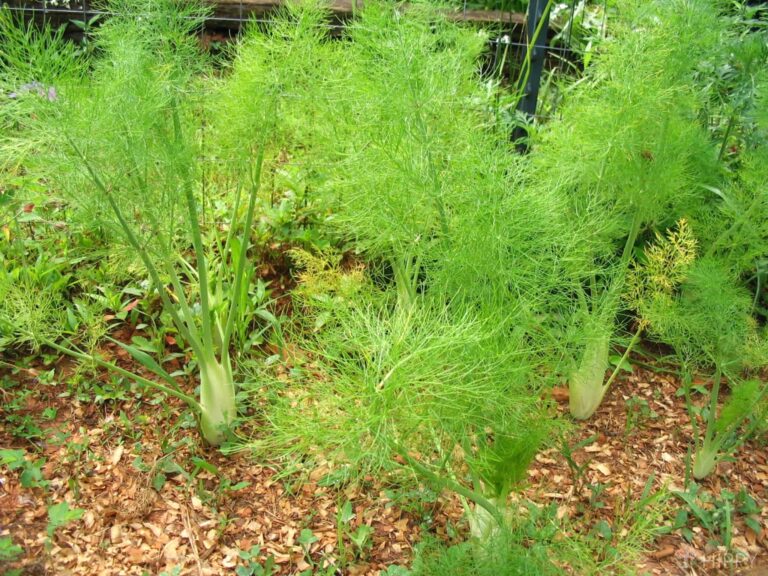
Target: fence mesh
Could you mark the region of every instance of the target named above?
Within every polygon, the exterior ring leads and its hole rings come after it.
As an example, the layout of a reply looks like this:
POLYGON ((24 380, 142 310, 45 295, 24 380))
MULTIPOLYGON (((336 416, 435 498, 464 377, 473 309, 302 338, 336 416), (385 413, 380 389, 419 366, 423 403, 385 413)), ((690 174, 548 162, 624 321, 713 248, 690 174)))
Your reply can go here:
MULTIPOLYGON (((488 49, 482 72, 514 89, 522 90, 521 113, 529 119, 546 120, 556 112, 559 99, 557 87, 560 78, 580 72, 583 56, 605 33, 608 0, 568 0, 564 2, 541 0, 455 0, 459 4, 449 12, 451 18, 485 29, 489 35, 488 49), (539 46, 530 49, 542 12, 547 22, 540 29, 539 46), (527 75, 527 82, 520 82, 521 75, 527 75)), ((1 4, 30 18, 43 19, 56 24, 72 24, 71 31, 76 37, 84 23, 111 16, 103 7, 105 2, 96 0, 5 0, 1 4)), ((280 0, 210 0, 211 12, 205 23, 208 33, 222 39, 235 35, 249 21, 269 26, 271 11, 280 4, 280 0)), ((334 18, 326 25, 335 30, 343 28, 344 20, 352 16, 354 9, 350 0, 332 0, 330 7, 334 18)), ((358 8, 363 6, 364 0, 353 0, 358 8)))

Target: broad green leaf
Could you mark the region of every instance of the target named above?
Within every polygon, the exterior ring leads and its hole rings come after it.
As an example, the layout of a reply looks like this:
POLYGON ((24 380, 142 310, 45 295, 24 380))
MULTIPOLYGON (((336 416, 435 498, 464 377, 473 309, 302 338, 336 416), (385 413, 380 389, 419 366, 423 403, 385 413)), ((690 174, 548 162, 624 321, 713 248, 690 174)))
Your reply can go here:
POLYGON ((47 532, 49 537, 53 537, 54 532, 60 527, 70 522, 80 519, 86 510, 75 508, 70 508, 68 502, 64 501, 53 505, 48 508, 48 523, 47 532))

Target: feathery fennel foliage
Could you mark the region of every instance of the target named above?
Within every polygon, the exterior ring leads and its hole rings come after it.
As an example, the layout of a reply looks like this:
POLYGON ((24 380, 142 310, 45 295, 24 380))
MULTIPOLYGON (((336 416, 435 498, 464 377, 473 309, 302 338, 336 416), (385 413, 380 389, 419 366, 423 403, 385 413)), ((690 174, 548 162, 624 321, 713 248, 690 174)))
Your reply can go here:
POLYGON ((418 546, 411 572, 414 576, 523 576, 531 574, 538 574, 542 576, 554 576, 562 572, 549 561, 546 545, 535 541, 530 545, 523 530, 506 529, 484 542, 465 542, 448 548, 439 541, 428 538, 418 546))
POLYGON ((64 40, 64 29, 52 30, 50 25, 44 25, 43 30, 38 30, 36 25, 31 22, 24 22, 22 17, 16 15, 6 6, 1 6, 0 11, 0 32, 4 41, 0 49, 0 86, 4 92, 3 96, 7 98, 9 93, 18 94, 22 85, 37 82, 46 87, 53 86, 63 78, 81 77, 86 71, 87 63, 78 52, 75 45, 64 40))
MULTIPOLYGON (((89 176, 73 158, 70 138, 99 170, 101 177, 108 182, 122 182, 121 191, 114 196, 126 214, 137 220, 136 233, 152 251, 160 250, 152 240, 151 228, 162 227, 165 237, 177 236, 182 226, 183 213, 176 209, 179 204, 173 195, 179 188, 180 174, 198 153, 193 144, 173 150, 166 143, 173 138, 173 122, 168 111, 174 106, 187 130, 194 134, 193 119, 197 78, 205 69, 205 58, 190 34, 201 24, 204 11, 190 3, 167 0, 152 2, 136 0, 115 0, 109 7, 119 16, 108 20, 93 33, 101 56, 89 64, 93 68, 87 77, 76 66, 74 71, 66 70, 52 79, 57 96, 53 102, 45 98, 25 99, 30 103, 18 120, 28 128, 23 132, 9 134, 9 149, 14 139, 30 143, 17 159, 28 172, 56 183, 56 194, 71 205, 71 223, 89 231, 99 231, 113 243, 126 245, 125 238, 117 228, 106 198, 94 191, 89 176), (143 181, 151 193, 136 184, 143 181)), ((36 75, 35 68, 45 68, 48 58, 40 56, 41 64, 30 63, 30 74, 36 75)), ((58 43, 49 47, 45 53, 62 49, 58 43)))
POLYGON ((712 2, 696 1, 629 3, 612 39, 605 43, 586 79, 572 91, 562 109, 562 119, 544 128, 531 162, 538 190, 557 190, 568 198, 570 221, 578 226, 582 248, 568 264, 573 282, 571 290, 578 307, 577 317, 582 326, 583 342, 580 357, 569 379, 572 414, 577 418, 587 418, 596 410, 608 388, 604 379, 621 300, 635 248, 649 229, 667 229, 698 200, 703 185, 717 182, 716 155, 706 130, 697 119, 706 93, 696 82, 698 68, 719 51, 719 44, 727 33, 712 2))
POLYGON ((531 352, 521 344, 516 356, 496 323, 420 297, 408 307, 398 306, 396 296, 376 288, 356 270, 347 273, 339 272, 335 282, 325 268, 317 280, 305 274, 298 294, 310 318, 322 318, 314 335, 301 341, 308 358, 275 390, 276 400, 268 414, 273 428, 268 437, 255 441, 257 448, 283 453, 291 451, 349 466, 357 475, 392 470, 396 458, 438 486, 462 492, 462 483, 449 480, 455 474, 466 475, 466 467, 483 488, 482 495, 470 490, 465 495, 497 517, 509 491, 524 478, 525 469, 556 423, 547 421, 529 385, 531 352))
MULTIPOLYGON (((248 158, 252 148, 259 145, 258 135, 267 127, 270 132, 268 159, 284 150, 301 157, 301 148, 315 148, 316 131, 333 128, 326 117, 336 95, 343 93, 343 70, 345 65, 334 43, 330 42, 326 25, 327 11, 319 2, 287 2, 277 12, 267 30, 254 23, 246 28, 241 39, 232 48, 228 58, 223 64, 225 73, 215 82, 207 111, 210 127, 206 134, 210 148, 220 164, 237 172, 248 158)), ((342 120, 332 123, 343 125, 342 120)))
POLYGON ((224 440, 237 415, 231 347, 236 324, 243 319, 240 313, 246 262, 263 157, 263 147, 249 150, 252 156, 240 175, 247 193, 236 195, 225 239, 215 242, 216 255, 204 243, 202 223, 201 157, 200 122, 196 115, 202 93, 198 78, 206 62, 192 33, 202 21, 204 10, 193 3, 173 1, 115 0, 110 6, 115 15, 98 30, 95 40, 98 54, 86 83, 62 82, 54 104, 29 115, 30 130, 35 130, 36 145, 22 160, 27 170, 48 180, 89 222, 102 224, 114 240, 121 240, 143 264, 153 287, 180 336, 180 342, 191 347, 200 379, 200 400, 181 390, 174 378, 157 361, 129 344, 117 342, 161 382, 153 381, 78 349, 72 342, 44 341, 51 347, 182 399, 196 412, 204 439, 215 446, 224 440))
POLYGON ((766 385, 759 391, 750 383, 740 384, 745 349, 755 335, 755 324, 750 314, 751 296, 739 285, 731 272, 715 259, 703 257, 695 262, 678 292, 673 298, 655 299, 644 310, 644 317, 648 323, 651 334, 672 345, 688 367, 699 366, 714 366, 713 382, 708 410, 705 414, 706 427, 703 440, 696 448, 693 471, 696 478, 703 478, 713 470, 715 465, 737 445, 733 434, 758 406, 757 399, 765 395, 766 385), (718 419, 717 411, 721 380, 724 375, 733 383, 731 402, 718 419), (749 396, 754 404, 743 402, 746 390, 750 391, 749 396))
POLYGON ((242 94, 280 93, 281 143, 312 177, 312 187, 332 211, 328 223, 343 241, 354 246, 359 267, 346 269, 308 254, 294 254, 302 268, 295 296, 312 329, 300 341, 308 356, 287 382, 275 384, 274 405, 268 410, 272 433, 254 441, 254 447, 334 459, 359 473, 391 469, 396 459, 439 486, 457 491, 500 520, 506 497, 556 423, 545 417, 537 391, 554 373, 537 370, 552 337, 546 333, 549 302, 544 291, 558 287, 563 225, 557 204, 520 186, 521 162, 510 157, 509 139, 486 115, 489 93, 475 73, 483 39, 422 5, 404 12, 384 3, 368 5, 349 26, 341 43, 318 35, 316 9, 287 8, 271 33, 251 28, 237 53, 231 74, 220 87, 247 118, 258 118, 258 99, 247 105, 242 94), (476 490, 466 487, 473 477, 476 490))

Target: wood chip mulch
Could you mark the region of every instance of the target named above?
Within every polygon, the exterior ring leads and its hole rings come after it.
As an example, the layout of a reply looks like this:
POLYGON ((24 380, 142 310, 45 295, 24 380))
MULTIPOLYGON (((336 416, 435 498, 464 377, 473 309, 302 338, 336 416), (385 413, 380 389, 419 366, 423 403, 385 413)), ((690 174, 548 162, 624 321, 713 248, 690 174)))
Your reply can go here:
MULTIPOLYGON (((22 373, 20 385, 33 388, 24 410, 35 416, 47 407, 55 407, 58 415, 44 426, 45 434, 34 447, 46 459, 42 475, 49 484, 44 488, 22 488, 19 473, 0 469, 0 537, 9 535, 24 548, 23 574, 116 576, 153 574, 202 575, 229 574, 248 563, 238 554, 258 545, 262 564, 271 556, 278 574, 293 574, 335 566, 337 575, 374 575, 394 564, 407 565, 425 528, 447 539, 448 525, 458 526, 462 507, 449 494, 428 505, 431 522, 426 527, 424 511, 400 508, 380 479, 369 479, 359 488, 324 486, 330 468, 321 468, 296 475, 279 474, 278 468, 256 465, 248 453, 227 456, 202 450, 194 428, 179 426, 184 408, 174 400, 165 401, 165 410, 137 399, 96 405, 58 396, 68 389, 63 382, 43 384, 31 374, 22 373), (351 532, 366 524, 371 530, 370 544, 358 551, 342 533, 347 555, 339 557, 340 511, 346 501, 352 502, 351 532), (51 538, 47 533, 49 505, 64 501, 83 511, 81 517, 57 529, 51 538), (300 537, 307 528, 317 540, 308 544, 300 537), (193 471, 194 457, 205 463, 193 471), (248 485, 226 489, 244 481, 248 485)), ((678 382, 672 377, 638 369, 616 383, 593 418, 578 425, 567 441, 570 447, 590 438, 571 454, 571 466, 558 448, 540 452, 529 472, 529 483, 517 498, 526 498, 541 506, 557 504, 557 517, 569 521, 575 535, 592 530, 600 520, 617 529, 614 538, 628 537, 616 519, 642 496, 650 477, 654 488, 682 490, 692 431, 683 398, 676 396, 678 382)), ((650 550, 636 561, 637 574, 668 575, 747 574, 768 576, 768 452, 764 443, 751 442, 740 450, 735 462, 724 463, 700 485, 713 494, 745 488, 760 506, 758 534, 738 518, 733 526, 732 551, 713 545, 709 534, 693 524, 693 539, 688 543, 677 530, 649 541, 650 550)), ((5 407, 0 408, 0 447, 34 449, 5 428, 5 407)), ((669 523, 682 502, 670 496, 656 512, 669 523)), ((561 412, 567 412, 567 392, 555 390, 561 412)))
MULTIPOLYGON (((679 498, 669 498, 661 510, 643 510, 638 504, 651 482, 653 494, 662 488, 672 491, 683 491, 693 432, 684 397, 678 394, 680 383, 675 377, 637 368, 615 383, 592 418, 579 424, 576 432, 567 442, 572 446, 585 445, 571 454, 578 470, 570 466, 560 449, 551 449, 538 454, 529 472, 530 483, 523 496, 541 504, 557 503, 559 517, 569 517, 580 531, 588 531, 602 520, 621 531, 614 538, 623 539, 626 527, 616 522, 616 518, 638 518, 645 514, 657 513, 665 524, 670 525, 678 510, 686 507, 679 498)), ((721 463, 715 472, 699 483, 702 489, 719 496, 721 489, 736 493, 743 488, 755 499, 760 509, 759 517, 754 518, 763 529, 758 533, 745 525, 742 518, 736 517, 730 551, 718 544, 699 526, 692 523, 693 540, 688 542, 677 529, 670 534, 656 537, 650 544, 651 550, 636 565, 637 574, 703 576, 713 574, 748 574, 754 576, 768 576, 768 449, 765 438, 746 443, 737 453, 735 461, 721 463)), ((568 389, 555 389, 554 396, 563 415, 568 411, 568 389)), ((699 381, 694 383, 708 387, 712 383, 699 381)), ((698 401, 700 406, 706 399, 702 396, 698 401)))

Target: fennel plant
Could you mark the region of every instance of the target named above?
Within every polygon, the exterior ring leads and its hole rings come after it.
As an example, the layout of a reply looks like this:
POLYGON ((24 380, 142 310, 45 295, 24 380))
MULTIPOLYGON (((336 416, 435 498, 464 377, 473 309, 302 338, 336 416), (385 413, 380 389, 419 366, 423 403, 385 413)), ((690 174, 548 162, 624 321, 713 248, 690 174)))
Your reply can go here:
MULTIPOLYGON (((729 121, 732 133, 744 134, 744 150, 718 187, 704 187, 698 203, 691 206, 691 223, 681 219, 676 229, 646 248, 643 260, 630 273, 627 301, 637 314, 649 337, 672 345, 686 368, 687 380, 685 388, 695 433, 693 476, 699 480, 714 471, 718 462, 729 456, 758 429, 768 387, 755 377, 757 370, 768 362, 764 330, 761 326, 765 313, 760 306, 764 277, 761 267, 768 249, 768 233, 764 225, 768 197, 765 186, 767 149, 765 135, 768 124, 759 120, 761 110, 765 110, 765 100, 758 97, 743 109, 744 113, 729 121), (713 379, 707 406, 695 411, 690 400, 691 373, 695 371, 705 371, 713 379), (719 403, 723 381, 729 382, 730 394, 721 409, 719 403), (704 420, 704 430, 700 435, 698 427, 699 416, 704 420)), ((757 94, 761 93, 761 72, 746 78, 757 94)), ((768 50, 763 50, 762 59, 768 58, 768 50)))
POLYGON ((665 229, 697 202, 701 185, 717 183, 716 157, 706 129, 696 120, 705 100, 705 91, 697 83, 698 68, 719 51, 719 44, 726 34, 712 1, 628 3, 612 37, 578 86, 571 91, 562 110, 563 118, 544 128, 531 161, 539 190, 558 190, 568 198, 570 219, 581 233, 581 246, 567 262, 580 331, 581 351, 569 378, 571 414, 578 419, 590 418, 608 390, 605 377, 611 344, 617 330, 617 318, 637 245, 643 243, 649 229, 665 229))
POLYGON ((250 156, 239 165, 244 183, 237 188, 226 233, 213 254, 204 241, 203 214, 206 199, 201 181, 201 145, 198 106, 202 93, 196 73, 204 71, 205 60, 191 33, 201 24, 204 12, 199 6, 172 1, 116 0, 110 5, 115 15, 96 32, 97 57, 86 83, 60 81, 58 101, 26 117, 34 146, 18 158, 27 169, 49 179, 75 208, 93 222, 101 224, 114 242, 122 242, 148 273, 150 283, 185 345, 191 349, 200 383, 200 399, 181 390, 175 378, 155 360, 130 344, 117 342, 160 381, 151 380, 82 350, 69 340, 57 342, 46 338, 44 343, 59 351, 116 372, 140 384, 159 389, 186 402, 196 412, 204 439, 213 446, 223 442, 237 415, 231 348, 237 325, 244 321, 241 311, 248 255, 264 156, 266 127, 257 146, 249 147, 250 156))
MULTIPOLYGON (((729 167, 726 178, 716 187, 706 187, 702 200, 692 211, 692 227, 700 246, 700 254, 674 298, 649 313, 651 329, 657 331, 656 335, 674 346, 688 370, 706 370, 713 376, 708 405, 701 413, 705 427, 700 438, 695 412, 691 417, 697 435, 693 465, 693 477, 700 479, 710 474, 720 461, 727 458, 758 430, 763 417, 768 384, 759 379, 759 369, 768 363, 768 350, 764 328, 766 310, 762 304, 766 277, 765 260, 768 249, 768 231, 765 226, 768 206, 768 190, 765 185, 768 174, 768 103, 766 99, 768 54, 765 30, 747 33, 752 37, 739 36, 725 70, 735 70, 723 80, 728 88, 719 93, 731 97, 721 107, 728 119, 724 130, 714 132, 720 140, 718 158, 729 167), (728 382, 730 393, 722 407, 717 410, 723 381, 728 382), (726 145, 731 146, 728 157, 723 156, 726 145), (739 135, 735 151, 731 139, 739 135)), ((690 406, 690 386, 686 386, 688 397, 690 406)))
POLYGON ((479 515, 502 522, 508 492, 523 479, 527 466, 556 423, 545 418, 539 400, 528 391, 527 380, 531 369, 527 351, 519 341, 517 351, 499 335, 499 327, 465 312, 433 303, 421 297, 406 309, 396 305, 397 295, 379 290, 357 270, 347 273, 314 266, 303 274, 298 294, 311 326, 313 318, 322 318, 321 328, 301 341, 309 359, 305 370, 297 370, 287 383, 276 383, 275 400, 268 414, 273 429, 268 437, 253 440, 253 447, 281 454, 294 451, 347 465, 355 475, 393 470, 397 461, 439 487, 458 493, 486 511, 479 515), (464 466, 468 466, 474 480, 466 487, 464 466))
MULTIPOLYGON (((196 312, 186 297, 181 275, 176 271, 177 257, 169 253, 157 263, 141 243, 115 199, 113 190, 104 183, 94 168, 73 141, 72 146, 93 180, 94 185, 105 195, 130 245, 136 250, 147 269, 156 292, 162 300, 164 309, 172 318, 176 327, 192 350, 198 367, 200 383, 200 397, 199 401, 181 391, 172 376, 145 353, 130 345, 115 340, 146 368, 166 382, 167 386, 157 384, 135 374, 129 373, 107 362, 97 360, 98 365, 117 371, 141 384, 157 388, 183 400, 197 413, 203 438, 211 445, 219 445, 227 436, 237 415, 236 388, 234 381, 230 346, 238 317, 251 228, 263 161, 263 153, 259 154, 254 164, 246 213, 241 225, 244 236, 237 241, 232 231, 237 229, 239 203, 235 203, 230 221, 230 232, 222 251, 226 257, 220 261, 220 266, 227 267, 234 261, 235 271, 232 284, 224 285, 217 283, 217 278, 225 276, 223 270, 216 271, 209 267, 199 222, 199 209, 191 181, 185 183, 184 198, 191 230, 195 256, 193 268, 192 280, 198 282, 200 299, 200 312, 196 312), (164 276, 168 278, 174 290, 170 296, 163 280, 164 276), (214 294, 219 296, 219 302, 211 301, 214 294)), ((89 358, 75 349, 48 342, 50 346, 79 358, 89 358)))
MULTIPOLYGON (((295 337, 301 344, 300 366, 271 385, 270 435, 254 439, 250 446, 281 455, 294 452, 346 466, 351 475, 407 470, 466 499, 479 535, 495 531, 507 516, 507 497, 554 425, 537 393, 554 374, 539 367, 552 363, 548 314, 559 308, 544 295, 561 284, 559 261, 572 239, 552 197, 522 186, 522 161, 510 157, 511 143, 491 113, 495 93, 475 75, 483 39, 424 6, 403 12, 389 4, 368 5, 348 27, 345 42, 332 42, 317 31, 315 9, 290 8, 280 16, 274 33, 251 28, 236 55, 231 76, 222 83, 222 95, 231 94, 231 105, 244 101, 243 93, 279 92, 280 144, 288 148, 287 161, 300 163, 312 177, 310 185, 330 206, 328 225, 354 253, 352 268, 339 265, 340 255, 293 252, 300 270, 293 300, 306 317, 295 337), (310 46, 311 54, 295 49, 310 46)), ((249 122, 257 122, 258 104, 243 106, 249 122)))
MULTIPOLYGON (((698 437, 694 455, 693 472, 695 478, 700 479, 711 473, 717 463, 736 447, 734 433, 751 415, 768 388, 764 383, 756 388, 756 381, 743 381, 741 376, 748 354, 747 350, 758 336, 750 314, 751 300, 748 293, 736 282, 732 272, 712 258, 702 257, 693 264, 676 293, 664 298, 656 298, 645 306, 643 312, 650 334, 674 346, 688 370, 712 367, 712 386, 707 407, 701 412, 705 423, 703 438, 698 437), (718 403, 723 377, 733 383, 731 400, 718 416, 718 403)), ((695 425, 695 415, 691 418, 695 425)))

